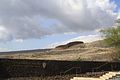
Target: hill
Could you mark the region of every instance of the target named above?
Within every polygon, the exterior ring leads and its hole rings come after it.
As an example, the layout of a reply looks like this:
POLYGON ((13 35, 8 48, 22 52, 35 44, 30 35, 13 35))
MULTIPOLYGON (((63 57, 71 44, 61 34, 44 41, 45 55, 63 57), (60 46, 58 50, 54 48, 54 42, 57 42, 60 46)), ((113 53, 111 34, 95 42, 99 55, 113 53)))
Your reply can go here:
POLYGON ((56 48, 44 51, 40 51, 38 49, 38 51, 36 50, 32 52, 27 51, 27 54, 25 51, 21 54, 22 53, 16 52, 15 55, 13 51, 13 54, 11 51, 11 54, 7 53, 9 54, 4 54, 0 55, 0 58, 5 58, 20 59, 35 59, 50 60, 78 60, 93 61, 114 61, 115 57, 116 57, 116 53, 115 49, 104 44, 105 43, 101 40, 100 40, 98 41, 97 41, 89 43, 85 43, 81 41, 78 42, 78 41, 68 43, 68 44, 57 46, 56 48))

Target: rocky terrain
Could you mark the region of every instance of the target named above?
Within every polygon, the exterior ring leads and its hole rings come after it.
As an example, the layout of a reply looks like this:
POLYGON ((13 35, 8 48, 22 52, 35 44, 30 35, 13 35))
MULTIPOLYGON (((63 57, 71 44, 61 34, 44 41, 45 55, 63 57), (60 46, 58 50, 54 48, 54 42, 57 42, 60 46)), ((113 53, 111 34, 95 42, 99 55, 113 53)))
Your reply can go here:
POLYGON ((85 43, 81 41, 77 41, 68 43, 64 45, 57 46, 57 47, 50 50, 42 51, 37 51, 37 50, 33 52, 26 52, 28 53, 24 52, 20 53, 21 52, 16 52, 14 55, 14 52, 10 54, 9 53, 5 54, 1 54, 0 57, 1 58, 19 59, 34 59, 49 60, 84 60, 89 61, 87 60, 94 61, 113 61, 115 59, 116 55, 116 51, 115 49, 104 44, 105 43, 101 40, 99 41, 97 41, 89 43, 85 43))

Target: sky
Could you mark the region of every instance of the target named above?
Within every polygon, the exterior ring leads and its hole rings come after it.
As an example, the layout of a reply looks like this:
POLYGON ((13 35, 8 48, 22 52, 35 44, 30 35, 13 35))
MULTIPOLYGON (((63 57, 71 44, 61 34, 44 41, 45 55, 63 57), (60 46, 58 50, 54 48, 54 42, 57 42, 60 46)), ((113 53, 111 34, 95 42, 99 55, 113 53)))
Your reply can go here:
POLYGON ((120 0, 0 0, 0 51, 7 51, 20 50, 41 49, 54 47, 58 45, 67 43, 73 41, 77 41, 90 42, 101 39, 99 31, 101 29, 107 28, 112 26, 115 25, 115 21, 119 15, 120 9, 120 0))

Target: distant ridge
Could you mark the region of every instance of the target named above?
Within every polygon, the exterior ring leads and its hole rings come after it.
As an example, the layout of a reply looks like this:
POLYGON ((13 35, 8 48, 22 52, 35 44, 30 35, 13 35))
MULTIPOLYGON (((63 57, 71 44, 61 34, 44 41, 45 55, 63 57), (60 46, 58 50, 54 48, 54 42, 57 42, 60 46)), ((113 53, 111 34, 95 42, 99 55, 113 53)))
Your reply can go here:
POLYGON ((22 50, 16 51, 12 51, 0 52, 0 54, 8 54, 13 53, 11 54, 23 53, 27 53, 40 52, 45 52, 50 50, 52 49, 35 49, 33 50, 22 50))
POLYGON ((71 47, 74 46, 81 44, 85 44, 84 43, 83 41, 73 41, 75 42, 70 42, 64 45, 60 45, 55 48, 58 49, 66 49, 71 47))

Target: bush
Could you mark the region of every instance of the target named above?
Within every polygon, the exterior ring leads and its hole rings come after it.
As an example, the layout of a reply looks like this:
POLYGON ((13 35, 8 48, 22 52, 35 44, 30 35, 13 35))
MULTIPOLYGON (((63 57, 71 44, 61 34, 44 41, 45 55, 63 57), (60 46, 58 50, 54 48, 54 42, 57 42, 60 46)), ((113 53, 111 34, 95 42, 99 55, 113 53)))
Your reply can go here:
POLYGON ((115 27, 113 27, 99 31, 102 33, 102 38, 103 36, 105 41, 108 45, 116 47, 120 47, 120 27, 119 22, 120 24, 120 19, 118 20, 117 21, 117 26, 115 27))

